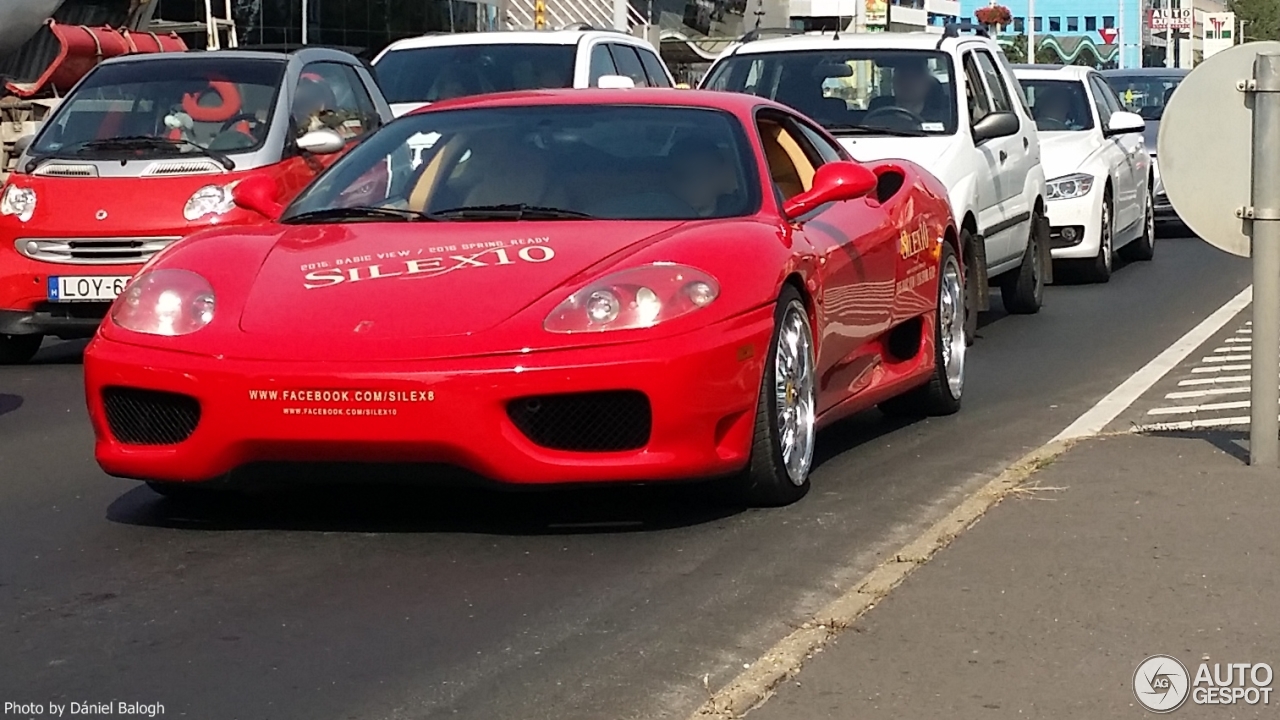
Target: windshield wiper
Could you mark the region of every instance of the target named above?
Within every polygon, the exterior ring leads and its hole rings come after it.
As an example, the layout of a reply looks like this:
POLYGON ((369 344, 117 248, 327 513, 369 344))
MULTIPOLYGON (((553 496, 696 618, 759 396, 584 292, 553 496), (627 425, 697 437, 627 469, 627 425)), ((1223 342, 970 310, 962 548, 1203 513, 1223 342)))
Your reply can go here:
POLYGON ((301 224, 309 222, 317 222, 351 220, 370 220, 377 221, 396 220, 410 222, 436 220, 425 213, 404 209, 364 206, 354 207, 338 207, 315 210, 284 218, 279 221, 284 224, 301 224))
POLYGON ((592 215, 578 211, 560 208, 537 206, 525 204, 500 204, 496 205, 480 205, 459 207, 428 213, 432 219, 453 220, 512 220, 535 219, 595 219, 592 215))
POLYGON ((823 127, 834 135, 885 135, 899 137, 923 137, 928 135, 924 131, 916 130, 905 130, 863 125, 839 124, 828 124, 823 127))
POLYGON ((190 140, 151 137, 147 136, 123 136, 89 141, 64 148, 60 152, 78 152, 101 150, 118 150, 176 148, 187 147, 193 149, 198 153, 216 161, 227 170, 232 170, 236 167, 235 162, 223 153, 209 149, 190 140))

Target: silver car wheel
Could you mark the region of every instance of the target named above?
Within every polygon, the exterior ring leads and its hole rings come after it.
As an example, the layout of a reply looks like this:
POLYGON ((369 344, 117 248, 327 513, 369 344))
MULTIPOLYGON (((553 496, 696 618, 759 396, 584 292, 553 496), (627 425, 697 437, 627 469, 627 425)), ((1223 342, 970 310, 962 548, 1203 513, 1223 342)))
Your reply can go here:
MULTIPOLYGON (((788 305, 781 323, 774 361, 776 426, 783 463, 791 482, 798 486, 804 484, 811 467, 816 435, 816 387, 814 345, 805 307, 797 301, 788 305)), ((963 324, 961 323, 961 343, 963 346, 963 324)))

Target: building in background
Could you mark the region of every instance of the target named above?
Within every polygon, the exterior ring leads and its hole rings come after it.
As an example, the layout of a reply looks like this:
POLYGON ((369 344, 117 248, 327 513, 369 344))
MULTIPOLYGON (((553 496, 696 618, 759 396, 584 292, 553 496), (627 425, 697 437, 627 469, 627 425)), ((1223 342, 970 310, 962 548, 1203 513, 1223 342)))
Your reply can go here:
POLYGON ((845 0, 790 0, 791 27, 804 30, 874 32, 889 30, 899 32, 932 30, 940 33, 943 25, 960 19, 960 2, 955 0, 845 0))
MULTIPOLYGON (((462 32, 499 29, 500 25, 500 9, 496 1, 474 0, 307 0, 307 42, 363 50, 371 55, 394 40, 434 32, 462 32)), ((302 42, 302 0, 233 0, 233 10, 241 44, 292 44, 302 42)), ((204 18, 204 0, 159 0, 158 14, 167 20, 194 21, 204 18)))

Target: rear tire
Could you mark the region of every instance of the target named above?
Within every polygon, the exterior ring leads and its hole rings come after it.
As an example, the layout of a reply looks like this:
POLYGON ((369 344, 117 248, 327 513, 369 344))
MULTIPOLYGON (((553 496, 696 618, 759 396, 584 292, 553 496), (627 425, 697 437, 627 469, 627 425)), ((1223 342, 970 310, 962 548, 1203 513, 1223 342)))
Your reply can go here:
POLYGON ((1154 216, 1154 199, 1149 195, 1145 213, 1143 235, 1138 239, 1129 243, 1120 249, 1119 253, 1126 261, 1151 261, 1154 256, 1154 246, 1156 238, 1156 232, 1154 216))
POLYGON ((1045 283, 1041 266, 1037 228, 1043 211, 1037 211, 1031 216, 1029 238, 1020 267, 1005 277, 1001 284, 1002 299, 1006 311, 1012 314, 1036 314, 1042 306, 1045 283))
POLYGON ((879 405, 881 412, 894 417, 916 417, 953 414, 960 409, 964 382, 967 345, 964 340, 964 329, 959 319, 964 318, 966 295, 962 270, 950 245, 944 243, 939 272, 938 295, 934 328, 934 369, 928 383, 879 405))
POLYGON ((965 282, 964 286, 965 304, 964 329, 966 344, 971 346, 975 342, 980 312, 979 308, 982 307, 980 293, 984 291, 979 280, 980 272, 976 266, 977 260, 974 251, 974 242, 972 234, 968 229, 962 229, 959 238, 959 246, 964 254, 964 264, 963 269, 965 282))
POLYGON ((775 329, 770 343, 757 404, 753 447, 749 464, 739 480, 741 498, 752 506, 773 507, 788 505, 804 497, 810 487, 809 477, 816 434, 816 359, 809 315, 800 293, 788 284, 780 294, 775 311, 775 329))
POLYGON ((0 334, 0 365, 17 365, 27 363, 36 355, 40 348, 44 337, 38 334, 34 335, 14 335, 0 334))

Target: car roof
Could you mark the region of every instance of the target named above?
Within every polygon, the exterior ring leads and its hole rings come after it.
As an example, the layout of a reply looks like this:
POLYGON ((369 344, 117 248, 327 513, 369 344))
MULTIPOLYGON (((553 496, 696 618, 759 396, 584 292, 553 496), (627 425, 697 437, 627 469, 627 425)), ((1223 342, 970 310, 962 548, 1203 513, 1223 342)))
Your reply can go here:
POLYGON ((721 110, 739 114, 750 114, 756 107, 768 106, 794 113, 790 108, 765 98, 745 93, 667 88, 602 89, 598 88, 564 89, 557 88, 476 95, 441 101, 415 111, 408 115, 422 114, 447 109, 475 109, 489 107, 545 106, 554 105, 624 105, 678 107, 721 110))
POLYGON ((528 44, 575 45, 586 37, 605 37, 630 44, 646 44, 643 40, 622 32, 607 30, 575 30, 527 31, 498 31, 431 34, 400 40, 388 46, 382 54, 400 50, 447 46, 489 45, 500 44, 528 44))
POLYGON ((735 45, 725 53, 740 54, 837 49, 873 49, 936 50, 940 47, 962 42, 980 42, 989 46, 996 44, 988 38, 974 35, 961 35, 957 37, 948 37, 935 32, 851 33, 840 32, 837 37, 836 33, 808 34, 753 40, 735 45))
POLYGON ((1153 76, 1170 77, 1183 76, 1189 73, 1190 69, 1180 68, 1156 67, 1145 67, 1141 68, 1113 69, 1100 71, 1104 76, 1111 77, 1140 76, 1153 76))
POLYGON ((139 54, 129 54, 104 60, 102 64, 112 64, 128 62, 152 62, 181 60, 206 60, 213 64, 226 59, 235 59, 287 63, 292 58, 296 58, 303 63, 327 61, 355 65, 363 65, 362 61, 351 53, 328 48, 311 47, 290 52, 245 50, 191 50, 186 52, 139 54))
POLYGON ((1036 65, 1013 65, 1015 76, 1020 79, 1047 80, 1065 80, 1084 81, 1091 72, 1095 72, 1092 68, 1080 66, 1036 65))

